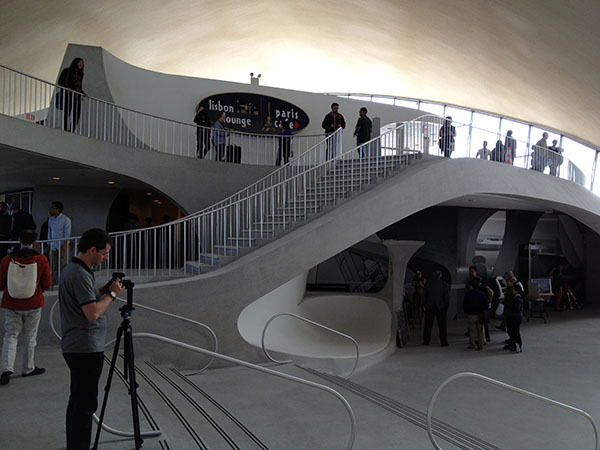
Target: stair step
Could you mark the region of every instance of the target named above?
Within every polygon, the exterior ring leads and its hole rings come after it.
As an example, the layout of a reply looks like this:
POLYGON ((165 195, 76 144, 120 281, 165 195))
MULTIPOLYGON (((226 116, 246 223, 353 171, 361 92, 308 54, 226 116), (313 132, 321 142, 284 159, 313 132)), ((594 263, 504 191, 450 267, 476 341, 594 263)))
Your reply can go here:
POLYGON ((186 261, 185 266, 187 272, 198 275, 198 274, 210 272, 216 268, 214 265, 204 263, 197 261, 186 261))
POLYGON ((238 256, 242 250, 243 248, 249 249, 248 247, 244 247, 232 245, 215 245, 213 250, 215 254, 227 256, 238 256))

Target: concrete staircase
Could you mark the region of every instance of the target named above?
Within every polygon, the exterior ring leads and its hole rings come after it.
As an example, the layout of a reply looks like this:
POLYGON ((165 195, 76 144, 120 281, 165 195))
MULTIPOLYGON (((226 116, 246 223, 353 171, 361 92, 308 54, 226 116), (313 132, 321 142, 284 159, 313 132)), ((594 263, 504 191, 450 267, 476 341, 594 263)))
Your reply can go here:
POLYGON ((290 200, 282 200, 274 212, 265 214, 262 221, 255 221, 252 228, 242 229, 238 236, 228 238, 228 245, 215 245, 211 252, 201 253, 196 261, 186 261, 186 271, 197 274, 209 272, 228 263, 273 240, 348 201, 387 179, 398 174, 404 167, 421 158, 421 153, 409 153, 399 156, 381 156, 369 158, 342 160, 336 162, 319 179, 307 186, 304 192, 298 194, 290 200))

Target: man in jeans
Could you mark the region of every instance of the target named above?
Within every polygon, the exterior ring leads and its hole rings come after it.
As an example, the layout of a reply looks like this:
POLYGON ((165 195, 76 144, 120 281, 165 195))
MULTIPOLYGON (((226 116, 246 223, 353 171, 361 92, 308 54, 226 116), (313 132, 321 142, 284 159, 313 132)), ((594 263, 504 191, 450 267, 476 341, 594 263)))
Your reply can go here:
MULTIPOLYGON (((43 291, 52 286, 52 279, 48 259, 33 249, 37 237, 35 231, 28 229, 21 232, 19 240, 21 248, 5 256, 0 263, 0 288, 3 292, 1 307, 6 308, 5 315, 5 331, 2 348, 0 385, 5 385, 9 383, 11 374, 13 373, 19 335, 23 330, 23 363, 22 376, 26 377, 43 374, 45 369, 36 367, 34 363, 34 352, 42 308, 44 304, 43 291), (36 264, 36 286, 30 286, 34 293, 30 298, 13 298, 8 287, 8 281, 9 265, 13 262, 22 265, 36 264)), ((13 290, 12 295, 18 295, 13 290)))
POLYGON ((98 291, 95 287, 95 277, 91 268, 102 263, 107 257, 111 249, 109 236, 103 230, 95 228, 84 232, 78 244, 78 253, 64 269, 60 277, 59 292, 62 336, 61 345, 63 356, 70 370, 70 394, 66 417, 67 450, 89 449, 91 440, 92 416, 97 408, 98 383, 102 370, 106 331, 106 318, 104 314, 114 299, 124 288, 119 280, 112 282, 109 286, 98 291))
MULTIPOLYGON (((48 220, 48 240, 62 239, 71 237, 71 219, 63 213, 64 205, 59 201, 53 201, 49 210, 50 216, 48 220)), ((58 281, 59 273, 68 261, 67 257, 68 253, 68 243, 65 239, 64 241, 55 241, 50 243, 51 251, 51 263, 53 279, 58 281)))

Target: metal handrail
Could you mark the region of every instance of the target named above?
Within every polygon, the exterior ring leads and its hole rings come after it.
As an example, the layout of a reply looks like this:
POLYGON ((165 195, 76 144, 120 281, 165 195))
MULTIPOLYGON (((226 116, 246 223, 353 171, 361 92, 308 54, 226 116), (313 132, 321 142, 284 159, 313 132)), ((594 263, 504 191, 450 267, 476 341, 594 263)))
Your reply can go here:
MULTIPOLYGON (((158 314, 170 317, 197 325, 209 332, 213 340, 214 346, 214 351, 218 353, 218 339, 214 331, 208 326, 200 322, 184 317, 133 302, 133 305, 137 308, 143 309, 158 313, 158 314)), ((56 337, 60 340, 62 340, 62 336, 57 331, 54 324, 54 312, 60 300, 58 298, 52 306, 49 315, 49 319, 51 328, 56 337)), ((211 365, 214 360, 212 357, 206 365, 197 371, 189 373, 189 375, 195 375, 203 372, 211 365)), ((107 347, 115 341, 115 338, 105 343, 105 347, 107 347)), ((117 297, 115 300, 126 303, 127 301, 117 297)))
MULTIPOLYGON (((163 315, 185 321, 200 326, 209 332, 213 339, 216 353, 218 349, 218 340, 216 335, 212 329, 206 325, 191 319, 142 305, 137 303, 133 303, 134 306, 141 309, 145 309, 163 315)), ((135 436, 133 432, 119 430, 111 427, 103 422, 102 427, 103 430, 117 436, 126 437, 130 438, 135 436)), ((54 323, 54 312, 60 301, 58 298, 52 305, 49 315, 49 320, 52 331, 59 340, 62 340, 62 336, 56 329, 54 323)), ((150 431, 142 432, 140 436, 150 438, 157 437, 162 434, 162 430, 152 430, 150 431)), ((195 375, 204 372, 210 365, 214 361, 214 357, 211 357, 206 365, 199 370, 188 374, 189 375, 195 375)), ((99 419, 97 415, 93 413, 93 418, 96 423, 98 423, 99 419)), ((104 347, 107 347, 117 339, 114 339, 107 342, 104 347)), ((116 300, 126 303, 127 301, 117 297, 116 300)))
MULTIPOLYGON (((68 99, 70 104, 78 97, 85 98, 88 105, 78 108, 82 113, 82 120, 87 114, 88 125, 80 125, 75 133, 136 148, 151 149, 166 153, 195 158, 197 149, 196 130, 202 130, 198 125, 167 118, 125 107, 37 78, 0 64, 0 75, 5 72, 6 76, 2 78, 2 95, 0 102, 2 112, 7 111, 14 117, 23 117, 53 128, 61 128, 67 125, 62 110, 55 107, 55 94, 59 92, 68 99), (95 123, 88 122, 91 117, 95 123), (41 113, 41 118, 35 117, 41 113)), ((255 154, 248 163, 267 165, 273 165, 275 148, 278 142, 278 134, 251 133, 234 130, 226 130, 230 135, 253 149, 255 154)), ((292 141, 294 150, 299 154, 309 150, 313 141, 322 139, 323 134, 297 134, 292 141)), ((202 136, 215 130, 207 128, 202 136)))
POLYGON ((346 447, 346 450, 352 449, 354 443, 356 431, 356 421, 354 413, 348 401, 339 393, 330 387, 294 376, 286 374, 254 364, 225 355, 214 352, 185 343, 161 336, 149 333, 137 333, 133 332, 131 336, 139 338, 147 338, 156 340, 170 344, 196 352, 200 353, 257 371, 264 373, 327 392, 335 397, 342 403, 348 414, 351 423, 350 438, 346 447))
POLYGON ((349 340, 354 344, 356 352, 356 356, 354 364, 350 372, 344 378, 349 378, 354 372, 357 366, 359 359, 359 347, 357 341, 350 336, 331 328, 293 313, 283 312, 285 313, 279 313, 271 317, 266 323, 263 329, 261 340, 262 349, 264 353, 272 362, 280 364, 285 364, 293 362, 292 360, 281 361, 274 358, 270 355, 265 346, 265 339, 266 331, 270 323, 275 319, 282 316, 289 316, 311 324, 336 334, 341 336, 349 340))
POLYGON ((437 398, 445 386, 451 382, 459 378, 468 377, 475 378, 500 387, 550 404, 570 411, 585 417, 592 425, 596 441, 595 450, 600 450, 599 437, 599 431, 597 426, 590 414, 580 409, 571 406, 516 387, 485 376, 477 373, 469 372, 463 372, 454 375, 446 379, 437 389, 430 400, 427 411, 427 430, 429 438, 436 450, 442 450, 435 440, 432 428, 432 417, 434 405, 437 398))

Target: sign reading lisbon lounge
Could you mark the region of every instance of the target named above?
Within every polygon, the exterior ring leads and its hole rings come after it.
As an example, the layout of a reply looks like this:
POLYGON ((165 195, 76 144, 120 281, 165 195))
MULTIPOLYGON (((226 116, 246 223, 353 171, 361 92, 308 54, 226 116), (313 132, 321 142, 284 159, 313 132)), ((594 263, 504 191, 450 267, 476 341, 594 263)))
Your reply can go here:
POLYGON ((277 134, 280 130, 281 121, 287 121, 292 131, 296 132, 306 127, 309 122, 309 117, 302 109, 286 101, 265 95, 240 92, 242 93, 226 93, 213 95, 205 98, 200 102, 207 112, 210 119, 214 121, 218 112, 225 112, 225 127, 238 131, 265 134, 277 134))

